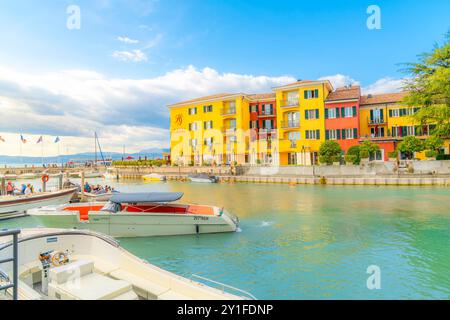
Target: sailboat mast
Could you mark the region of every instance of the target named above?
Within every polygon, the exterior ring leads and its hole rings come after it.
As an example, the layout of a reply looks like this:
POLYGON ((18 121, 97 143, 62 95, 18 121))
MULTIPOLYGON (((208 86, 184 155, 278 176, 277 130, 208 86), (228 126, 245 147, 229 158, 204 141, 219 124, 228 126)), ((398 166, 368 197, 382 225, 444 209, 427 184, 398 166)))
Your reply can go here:
POLYGON ((94 135, 94 139, 95 151, 95 155, 94 166, 96 169, 97 165, 97 134, 95 131, 94 135))

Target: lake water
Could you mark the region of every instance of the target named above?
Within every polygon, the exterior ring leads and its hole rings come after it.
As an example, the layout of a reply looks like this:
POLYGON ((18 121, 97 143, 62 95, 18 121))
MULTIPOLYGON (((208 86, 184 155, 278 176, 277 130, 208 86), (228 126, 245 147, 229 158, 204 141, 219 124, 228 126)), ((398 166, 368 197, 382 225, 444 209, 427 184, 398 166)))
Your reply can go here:
MULTIPOLYGON (((119 191, 181 191, 185 193, 183 200, 187 202, 223 206, 241 218, 240 232, 225 234, 123 239, 119 239, 122 246, 138 256, 156 265, 186 277, 196 274, 252 292, 258 299, 450 299, 450 188, 308 186, 294 186, 271 184, 198 184, 177 182, 161 183, 148 183, 134 182, 112 183, 119 191), (366 283, 368 277, 367 268, 372 265, 378 266, 381 271, 381 290, 368 290, 366 283)), ((32 217, 26 217, 0 222, 0 227, 29 227, 38 225, 32 217)))

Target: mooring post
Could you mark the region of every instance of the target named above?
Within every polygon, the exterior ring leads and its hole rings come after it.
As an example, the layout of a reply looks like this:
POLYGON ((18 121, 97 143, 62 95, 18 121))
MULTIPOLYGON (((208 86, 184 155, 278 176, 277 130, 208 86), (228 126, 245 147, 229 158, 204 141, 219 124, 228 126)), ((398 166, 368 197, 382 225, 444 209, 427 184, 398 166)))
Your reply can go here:
POLYGON ((6 180, 3 176, 1 179, 0 191, 0 195, 5 195, 6 193, 6 180))
POLYGON ((58 183, 59 190, 62 190, 63 188, 63 173, 61 172, 58 177, 58 179, 59 185, 58 183))

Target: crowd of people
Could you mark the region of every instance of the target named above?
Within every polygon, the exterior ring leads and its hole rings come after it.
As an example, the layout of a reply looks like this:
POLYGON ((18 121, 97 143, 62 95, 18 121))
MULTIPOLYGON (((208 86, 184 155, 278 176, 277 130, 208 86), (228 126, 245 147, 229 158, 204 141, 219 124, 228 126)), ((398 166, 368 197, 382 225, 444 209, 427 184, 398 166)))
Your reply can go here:
POLYGON ((102 194, 112 192, 114 189, 108 185, 102 186, 98 184, 94 185, 95 184, 91 185, 87 182, 86 182, 83 189, 85 193, 102 194))
POLYGON ((30 195, 34 193, 35 192, 34 187, 33 185, 29 184, 21 184, 20 188, 18 188, 10 181, 9 181, 6 187, 6 191, 7 195, 30 195))

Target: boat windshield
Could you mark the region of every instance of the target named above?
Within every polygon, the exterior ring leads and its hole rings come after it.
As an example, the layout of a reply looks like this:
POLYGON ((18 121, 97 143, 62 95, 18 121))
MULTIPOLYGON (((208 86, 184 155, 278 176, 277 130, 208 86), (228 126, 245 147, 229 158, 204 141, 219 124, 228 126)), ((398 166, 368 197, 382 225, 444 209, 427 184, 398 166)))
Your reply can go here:
POLYGON ((113 213, 116 213, 121 211, 121 204, 112 202, 107 202, 102 209, 99 210, 101 211, 113 213))

